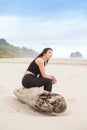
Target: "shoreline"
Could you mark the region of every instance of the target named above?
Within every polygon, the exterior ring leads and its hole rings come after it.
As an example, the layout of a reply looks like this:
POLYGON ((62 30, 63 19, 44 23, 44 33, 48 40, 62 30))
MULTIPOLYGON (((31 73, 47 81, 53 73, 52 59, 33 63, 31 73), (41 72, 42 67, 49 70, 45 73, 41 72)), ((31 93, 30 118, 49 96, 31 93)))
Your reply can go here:
MULTIPOLYGON (((75 58, 56 58, 58 59, 54 58, 50 60, 49 63, 50 64, 59 64, 59 65, 61 64, 64 65, 62 64, 67 65, 87 65, 87 59, 75 58)), ((0 63, 22 63, 26 64, 31 62, 34 58, 0 58, 0 63)))

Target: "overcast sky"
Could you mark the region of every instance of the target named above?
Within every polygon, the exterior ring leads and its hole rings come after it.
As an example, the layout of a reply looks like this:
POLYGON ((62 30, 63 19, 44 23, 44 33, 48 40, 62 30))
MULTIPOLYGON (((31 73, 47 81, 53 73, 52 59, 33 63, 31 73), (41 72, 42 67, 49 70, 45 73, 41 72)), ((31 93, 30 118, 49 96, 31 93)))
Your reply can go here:
POLYGON ((67 50, 66 49, 71 47, 75 47, 82 49, 86 54, 87 48, 87 0, 0 0, 0 38, 3 38, 7 40, 7 42, 11 43, 18 46, 26 46, 26 47, 35 49, 39 51, 44 47, 50 46, 55 49, 59 46, 61 50, 63 46, 65 46, 65 51, 69 51, 71 49, 67 50))

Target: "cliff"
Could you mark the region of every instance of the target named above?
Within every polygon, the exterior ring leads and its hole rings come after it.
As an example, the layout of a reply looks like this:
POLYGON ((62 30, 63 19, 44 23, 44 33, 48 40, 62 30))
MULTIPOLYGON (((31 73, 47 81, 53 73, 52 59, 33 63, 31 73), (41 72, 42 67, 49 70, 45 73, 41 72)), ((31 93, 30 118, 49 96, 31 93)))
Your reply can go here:
POLYGON ((21 47, 13 46, 13 45, 8 43, 5 39, 0 39, 0 58, 4 58, 17 57, 32 57, 30 58, 35 57, 39 54, 34 50, 32 49, 29 49, 25 47, 19 48, 21 47))

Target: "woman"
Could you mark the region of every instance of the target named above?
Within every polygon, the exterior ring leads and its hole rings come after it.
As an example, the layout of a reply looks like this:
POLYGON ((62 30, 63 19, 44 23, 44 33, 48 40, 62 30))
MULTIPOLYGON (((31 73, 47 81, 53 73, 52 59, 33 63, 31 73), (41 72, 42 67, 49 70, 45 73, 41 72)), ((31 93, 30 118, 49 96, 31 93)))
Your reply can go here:
POLYGON ((52 84, 56 83, 56 81, 57 81, 55 77, 47 74, 45 68, 45 67, 52 56, 52 49, 50 48, 45 48, 41 53, 40 55, 39 55, 32 61, 27 70, 25 73, 25 74, 22 80, 22 84, 25 88, 38 87, 44 86, 44 90, 51 92, 52 90, 52 84))

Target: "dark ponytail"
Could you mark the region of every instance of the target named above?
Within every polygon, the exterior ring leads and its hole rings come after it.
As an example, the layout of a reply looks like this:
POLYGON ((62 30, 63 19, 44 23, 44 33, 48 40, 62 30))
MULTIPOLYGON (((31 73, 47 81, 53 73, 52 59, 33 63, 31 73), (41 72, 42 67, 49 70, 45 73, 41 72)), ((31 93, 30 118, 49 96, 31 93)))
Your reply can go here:
MULTIPOLYGON (((48 50, 54 51, 50 48, 44 48, 44 50, 34 59, 41 57, 45 54, 46 54, 48 50)), ((47 62, 48 62, 48 61, 47 60, 47 62)))

